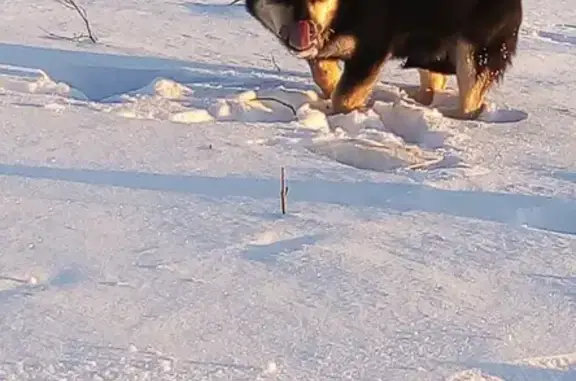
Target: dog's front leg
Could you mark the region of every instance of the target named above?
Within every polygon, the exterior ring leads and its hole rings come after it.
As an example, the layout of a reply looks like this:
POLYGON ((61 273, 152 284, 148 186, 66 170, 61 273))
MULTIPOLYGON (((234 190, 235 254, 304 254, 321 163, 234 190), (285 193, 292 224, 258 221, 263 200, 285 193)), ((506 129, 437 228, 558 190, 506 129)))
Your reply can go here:
POLYGON ((448 78, 446 75, 422 69, 418 69, 420 84, 419 88, 414 92, 409 95, 419 103, 426 106, 430 106, 433 102, 435 95, 445 90, 447 84, 448 78))
POLYGON ((313 79, 315 83, 320 89, 324 98, 326 99, 330 99, 341 77, 342 73, 338 60, 334 59, 316 59, 308 61, 313 79))
POLYGON ((365 53, 359 52, 359 54, 355 54, 351 59, 345 62, 343 74, 332 96, 332 113, 348 113, 354 110, 366 108, 366 103, 378 78, 386 58, 385 54, 380 55, 374 52, 365 53))

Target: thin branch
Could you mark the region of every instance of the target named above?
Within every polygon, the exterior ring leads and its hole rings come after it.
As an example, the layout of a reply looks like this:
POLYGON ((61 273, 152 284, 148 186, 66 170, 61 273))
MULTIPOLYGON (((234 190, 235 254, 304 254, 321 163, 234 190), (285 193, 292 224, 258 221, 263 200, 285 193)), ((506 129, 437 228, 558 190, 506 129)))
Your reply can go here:
POLYGON ((257 97, 251 100, 262 101, 273 101, 283 105, 291 110, 292 112, 295 116, 297 115, 297 111, 294 106, 293 106, 286 102, 279 99, 274 98, 270 97, 257 97))
POLYGON ((58 40, 65 40, 75 42, 81 42, 86 40, 90 40, 90 38, 88 35, 83 33, 79 34, 74 34, 72 37, 68 36, 61 35, 54 33, 51 32, 43 28, 39 28, 42 30, 47 34, 50 38, 58 40))
POLYGON ((274 56, 272 54, 270 57, 272 63, 278 72, 281 72, 281 68, 280 67, 277 63, 274 56))
MULTIPOLYGON (((94 35, 92 31, 86 10, 82 7, 77 4, 75 0, 56 0, 61 4, 68 8, 75 10, 79 14, 83 21, 85 25, 88 35, 82 35, 78 36, 74 39, 79 39, 83 37, 87 37, 89 39, 94 43, 96 43, 97 39, 94 35)), ((53 37, 65 38, 63 37, 54 35, 50 33, 53 37)))

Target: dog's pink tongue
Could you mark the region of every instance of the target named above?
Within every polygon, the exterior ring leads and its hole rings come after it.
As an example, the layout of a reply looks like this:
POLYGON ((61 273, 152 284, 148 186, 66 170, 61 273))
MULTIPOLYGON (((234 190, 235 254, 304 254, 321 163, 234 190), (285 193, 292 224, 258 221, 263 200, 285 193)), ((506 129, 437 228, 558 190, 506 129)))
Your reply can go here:
POLYGON ((300 21, 294 25, 293 25, 290 36, 290 42, 292 46, 298 49, 303 50, 309 48, 312 44, 311 37, 311 30, 309 21, 300 21))
POLYGON ((314 36, 313 35, 315 32, 311 26, 311 21, 299 21, 291 25, 283 27, 280 33, 283 37, 287 39, 289 44, 294 48, 299 50, 303 50, 307 49, 311 47, 314 36))

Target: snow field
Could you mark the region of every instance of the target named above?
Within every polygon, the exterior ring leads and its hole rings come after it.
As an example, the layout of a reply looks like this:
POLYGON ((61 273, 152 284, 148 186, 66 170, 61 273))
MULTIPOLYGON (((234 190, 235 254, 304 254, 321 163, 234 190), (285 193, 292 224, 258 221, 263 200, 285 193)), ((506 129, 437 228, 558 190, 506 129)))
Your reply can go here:
POLYGON ((574 8, 569 1, 527 1, 521 53, 507 81, 490 95, 491 106, 479 122, 459 122, 442 117, 441 109, 455 104, 454 84, 428 108, 412 103, 405 90, 417 81, 414 73, 387 68, 374 94, 369 112, 329 116, 329 105, 319 99, 304 65, 285 54, 238 6, 226 7, 227 1, 166 2, 157 0, 84 2, 101 43, 94 45, 55 39, 44 32, 71 35, 83 28, 76 16, 50 0, 8 1, 0 15, 0 132, 0 380, 201 380, 571 381, 576 379, 575 283, 576 185, 574 71, 574 8), (279 168, 288 170, 288 215, 279 214, 279 168))

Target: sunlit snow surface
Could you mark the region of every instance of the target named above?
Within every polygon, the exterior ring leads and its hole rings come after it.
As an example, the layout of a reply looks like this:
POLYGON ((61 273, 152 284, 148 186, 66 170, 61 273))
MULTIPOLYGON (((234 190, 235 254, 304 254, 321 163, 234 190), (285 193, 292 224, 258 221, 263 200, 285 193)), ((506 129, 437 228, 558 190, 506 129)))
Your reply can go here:
POLYGON ((100 0, 83 2, 99 41, 97 45, 53 37, 81 34, 84 26, 74 11, 51 0, 5 1, 0 20, 0 380, 198 380, 576 381, 576 42, 576 9, 570 1, 526 0, 519 55, 503 84, 489 94, 490 109, 476 123, 446 119, 436 108, 456 102, 455 80, 430 108, 415 104, 404 91, 418 82, 415 71, 400 71, 397 62, 389 62, 375 91, 370 112, 327 116, 304 63, 291 56, 244 11, 243 5, 219 1, 100 0), (288 214, 280 214, 280 168, 285 167, 288 180, 288 214))

